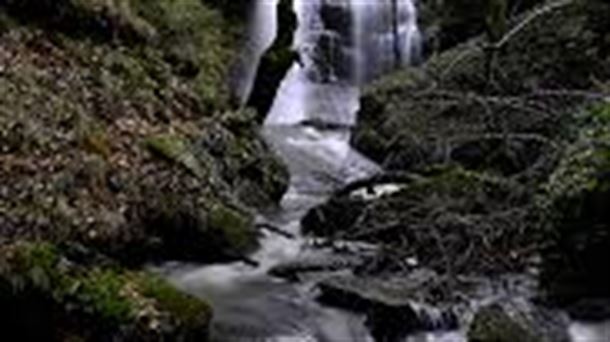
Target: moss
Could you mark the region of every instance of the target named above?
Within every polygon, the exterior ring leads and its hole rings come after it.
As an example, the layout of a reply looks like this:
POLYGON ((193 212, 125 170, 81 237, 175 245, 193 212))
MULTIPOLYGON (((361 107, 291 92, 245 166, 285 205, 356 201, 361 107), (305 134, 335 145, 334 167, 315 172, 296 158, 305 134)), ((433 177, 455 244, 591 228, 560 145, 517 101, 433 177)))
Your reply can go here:
POLYGON ((234 27, 223 21, 216 11, 209 9, 199 0, 180 0, 176 1, 162 0, 153 2, 137 0, 132 2, 138 14, 153 24, 159 30, 161 47, 166 53, 166 58, 171 62, 178 73, 185 76, 194 78, 196 87, 203 100, 209 103, 218 103, 221 97, 224 101, 228 100, 228 93, 224 82, 227 70, 227 62, 233 58, 228 49, 227 43, 235 34, 234 27))
POLYGON ((120 37, 132 40, 143 40, 150 39, 154 34, 154 29, 143 20, 132 14, 129 0, 113 0, 109 1, 91 0, 64 0, 22 1, 8 0, 2 4, 14 16, 25 22, 61 30, 71 35, 81 37, 85 36, 106 39, 120 37))
POLYGON ((544 342, 545 340, 532 332, 530 327, 524 326, 515 318, 510 316, 502 307, 492 305, 482 309, 477 313, 473 322, 472 322, 468 332, 468 340, 474 342, 511 342, 515 341, 526 342, 544 342))
POLYGON ((205 176, 205 170, 193 153, 189 142, 180 136, 167 134, 169 135, 160 135, 148 138, 145 142, 146 146, 153 152, 184 167, 194 175, 203 179, 205 176))
POLYGON ((74 296, 79 303, 79 307, 86 308, 102 319, 122 323, 134 318, 136 311, 133 304, 130 299, 125 297, 123 293, 126 283, 125 276, 114 270, 108 269, 94 269, 81 276, 77 276, 70 280, 74 290, 74 296))
POLYGON ((180 292, 163 280, 155 276, 147 274, 140 274, 137 281, 141 287, 143 295, 156 301, 160 308, 165 311, 170 312, 180 321, 186 323, 186 325, 196 325, 211 319, 212 313, 212 308, 205 302, 198 300, 193 300, 192 297, 180 292))
POLYGON ((28 310, 54 311, 59 318, 56 323, 63 326, 52 327, 55 332, 50 334, 59 334, 62 329, 76 329, 80 336, 89 336, 95 340, 114 337, 128 340, 135 337, 163 338, 168 331, 175 339, 187 336, 204 336, 211 316, 211 309, 207 304, 180 292, 158 277, 144 272, 126 271, 114 266, 95 266, 91 268, 84 267, 62 255, 57 247, 47 243, 23 242, 4 247, 0 275, 0 284, 7 285, 15 298, 38 298, 28 310))
POLYGON ((251 219, 245 214, 219 203, 212 206, 209 212, 208 227, 214 232, 221 235, 223 239, 230 249, 236 252, 245 253, 252 250, 256 245, 256 236, 251 219))

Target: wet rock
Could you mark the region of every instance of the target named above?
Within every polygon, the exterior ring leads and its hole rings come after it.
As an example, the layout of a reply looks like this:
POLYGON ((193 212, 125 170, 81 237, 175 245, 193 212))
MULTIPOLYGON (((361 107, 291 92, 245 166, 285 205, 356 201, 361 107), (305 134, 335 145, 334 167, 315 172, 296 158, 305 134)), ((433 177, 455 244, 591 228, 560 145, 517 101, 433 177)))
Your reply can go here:
POLYGON ((269 274, 273 276, 294 280, 298 280, 301 275, 309 273, 329 273, 337 271, 357 268, 363 265, 367 260, 361 256, 353 256, 331 255, 332 256, 321 255, 323 256, 298 259, 290 262, 280 263, 269 270, 269 274))
POLYGON ((367 325, 376 339, 380 341, 398 341, 409 333, 422 330, 440 330, 457 328, 458 319, 450 309, 440 309, 440 313, 436 312, 434 317, 421 310, 419 305, 425 305, 427 299, 424 298, 425 294, 438 283, 437 275, 433 272, 422 270, 413 272, 407 276, 386 278, 382 277, 335 276, 321 282, 318 286, 321 294, 318 299, 323 303, 359 312, 365 313, 367 317, 367 325))
POLYGON ((184 202, 161 202, 153 201, 145 212, 138 214, 145 217, 143 230, 149 234, 147 241, 156 237, 156 244, 140 246, 140 252, 145 257, 160 260, 167 259, 215 262, 214 261, 238 260, 243 258, 258 246, 258 235, 254 227, 251 215, 236 208, 229 207, 218 201, 206 209, 196 208, 184 202))
POLYGON ((483 307, 477 311, 468 331, 469 341, 477 342, 490 341, 507 342, 512 341, 535 342, 567 342, 571 340, 568 333, 569 319, 565 315, 536 306, 523 299, 513 299, 500 301, 483 307))
POLYGON ((294 33, 297 28, 297 18, 292 8, 293 0, 280 0, 278 10, 278 34, 272 46, 264 55, 260 63, 254 83, 252 92, 247 100, 247 105, 257 110, 258 114, 257 121, 262 122, 270 109, 280 84, 289 69, 298 59, 298 54, 292 50, 292 44, 294 33))

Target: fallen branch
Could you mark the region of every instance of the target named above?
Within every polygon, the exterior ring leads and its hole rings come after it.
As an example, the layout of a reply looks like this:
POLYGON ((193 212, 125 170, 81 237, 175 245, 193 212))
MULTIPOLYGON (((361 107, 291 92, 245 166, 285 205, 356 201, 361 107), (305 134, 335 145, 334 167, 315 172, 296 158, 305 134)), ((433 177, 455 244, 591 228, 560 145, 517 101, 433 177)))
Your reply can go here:
POLYGON ((497 42, 491 45, 491 48, 496 49, 496 50, 501 48, 509 42, 512 38, 518 34, 531 23, 536 19, 541 16, 563 7, 570 5, 576 1, 574 0, 560 0, 562 1, 557 1, 535 10, 523 20, 520 22, 512 29, 508 32, 497 42))

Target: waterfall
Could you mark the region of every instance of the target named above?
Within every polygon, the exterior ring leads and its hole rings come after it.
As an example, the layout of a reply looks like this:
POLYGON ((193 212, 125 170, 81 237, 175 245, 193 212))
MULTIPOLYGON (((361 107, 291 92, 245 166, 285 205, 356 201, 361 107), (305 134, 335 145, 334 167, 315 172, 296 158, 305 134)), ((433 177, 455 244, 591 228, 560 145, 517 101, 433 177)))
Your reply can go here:
POLYGON ((244 46, 239 60, 236 65, 235 73, 232 86, 234 95, 242 106, 244 105, 252 92, 252 88, 260 61, 265 52, 271 47, 277 35, 278 25, 277 15, 279 0, 255 0, 250 3, 250 16, 248 19, 248 34, 244 42, 244 46))
POLYGON ((285 160, 293 179, 293 185, 311 191, 313 187, 327 190, 330 179, 332 188, 372 174, 379 171, 376 165, 349 146, 350 133, 349 129, 355 125, 359 104, 360 86, 392 69, 409 64, 417 51, 419 39, 416 8, 412 0, 292 0, 298 21, 298 28, 294 35, 293 48, 299 56, 281 84, 265 121, 264 133, 268 141, 280 156, 286 156, 285 160), (313 123, 317 126, 343 128, 338 130, 318 129, 298 126, 313 123), (312 174, 325 181, 311 182, 312 174))
POLYGON ((358 79, 361 83, 366 82, 395 68, 406 66, 419 56, 420 35, 417 25, 417 11, 413 0, 380 0, 376 1, 356 0, 351 3, 354 22, 352 33, 355 42, 356 58, 355 67, 357 71, 358 79))
POLYGON ((302 66, 306 69, 313 80, 319 82, 329 82, 348 81, 358 84, 364 83, 393 69, 408 65, 418 55, 420 36, 417 25, 417 11, 413 0, 294 0, 295 11, 299 20, 299 27, 295 35, 294 48, 299 52, 302 66))
MULTIPOLYGON (((333 191, 348 183, 381 172, 377 165, 351 148, 349 141, 359 107, 360 86, 365 82, 391 69, 408 63, 417 40, 416 12, 412 2, 407 0, 292 0, 299 27, 294 35, 293 48, 300 57, 291 67, 280 85, 263 127, 263 136, 275 153, 283 160, 291 175, 290 187, 282 200, 280 212, 261 215, 258 219, 293 235, 294 239, 266 233, 261 240, 261 248, 251 257, 259 262, 259 267, 253 268, 242 263, 208 266, 201 269, 174 272, 172 279, 181 289, 210 301, 216 311, 211 334, 219 341, 342 341, 371 342, 362 315, 324 306, 315 301, 315 278, 294 284, 278 281, 267 274, 275 266, 312 257, 321 260, 331 259, 335 252, 332 248, 325 250, 312 247, 300 231, 300 220, 309 209, 324 202, 333 191)), ((277 21, 277 5, 281 0, 258 0, 253 13, 249 45, 245 48, 244 62, 250 62, 247 69, 242 64, 241 94, 248 97, 260 55, 273 43, 277 21)))

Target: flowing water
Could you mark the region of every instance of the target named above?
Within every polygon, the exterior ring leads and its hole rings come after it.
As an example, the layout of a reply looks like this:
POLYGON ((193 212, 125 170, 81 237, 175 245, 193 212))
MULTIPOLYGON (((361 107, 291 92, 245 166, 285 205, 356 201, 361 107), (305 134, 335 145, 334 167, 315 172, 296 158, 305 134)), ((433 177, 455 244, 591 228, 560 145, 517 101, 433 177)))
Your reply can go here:
MULTIPOLYGON (((315 300, 317 294, 314 280, 292 284, 267 274, 277 264, 309 258, 332 258, 334 251, 312 246, 312 241, 301 235, 299 222, 308 209, 323 202, 336 189, 352 181, 370 176, 380 171, 377 165, 355 151, 349 146, 350 128, 355 124, 359 103, 359 89, 362 84, 383 73, 406 64, 417 58, 419 47, 419 34, 416 23, 416 9, 412 0, 293 0, 299 24, 293 46, 300 58, 290 69, 279 88, 274 102, 265 122, 262 134, 274 152, 283 160, 291 175, 290 186, 278 209, 260 214, 259 221, 282 229, 295 238, 269 232, 263 237, 260 250, 250 257, 261 264, 256 268, 241 262, 215 266, 177 265, 164 268, 169 279, 180 288, 210 302, 216 311, 211 334, 216 341, 287 341, 291 342, 310 341, 372 341, 362 316, 318 304, 315 300)), ((242 80, 236 90, 244 99, 248 96, 260 57, 273 42, 277 32, 277 0, 259 0, 253 4, 249 42, 244 53, 250 65, 241 65, 242 80)), ((465 340, 461 332, 419 334, 409 337, 408 341, 456 342, 465 340)), ((583 325, 572 328, 574 336, 584 336, 589 331, 583 325)))
POLYGON ((257 0, 250 4, 248 23, 249 23, 247 39, 243 42, 243 48, 241 52, 241 60, 237 63, 232 86, 234 93, 242 105, 246 102, 252 91, 253 86, 260 60, 264 54, 272 45, 277 35, 278 27, 277 13, 279 0, 257 0))

